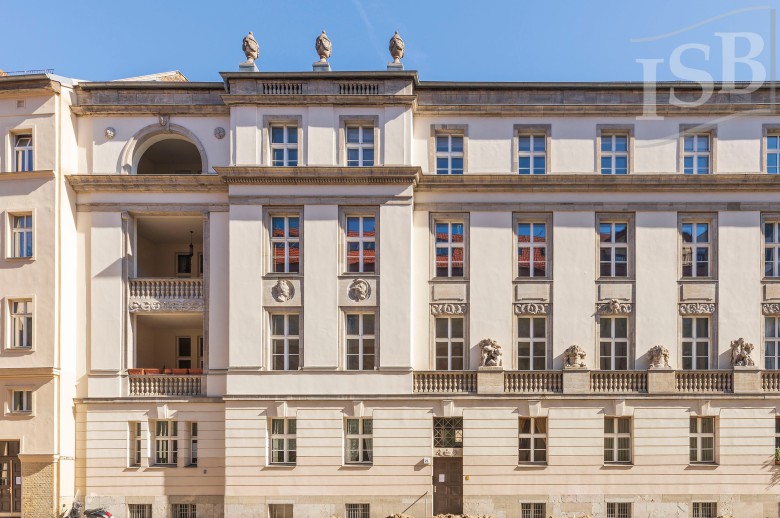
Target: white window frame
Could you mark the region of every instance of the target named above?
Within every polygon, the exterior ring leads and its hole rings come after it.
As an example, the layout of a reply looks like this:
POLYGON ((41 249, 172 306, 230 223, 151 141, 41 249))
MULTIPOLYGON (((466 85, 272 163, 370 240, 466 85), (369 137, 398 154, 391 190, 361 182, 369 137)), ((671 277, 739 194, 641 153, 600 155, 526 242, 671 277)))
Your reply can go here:
POLYGON ((175 503, 171 505, 172 518, 197 518, 197 504, 193 503, 175 503))
POLYGON ((153 422, 154 437, 154 451, 153 455, 154 465, 159 466, 176 466, 178 463, 178 422, 175 420, 158 420, 153 422), (161 432, 163 424, 165 424, 165 433, 161 432), (162 460, 167 457, 168 463, 162 460))
POLYGON ((8 225, 10 238, 7 259, 29 260, 34 259, 36 251, 35 234, 35 219, 32 211, 20 212, 8 212, 8 225), (17 226, 17 221, 29 222, 29 226, 21 227, 17 226), (27 244, 31 244, 31 252, 28 256, 25 249, 27 244))
POLYGON ((302 360, 303 356, 302 345, 302 313, 299 311, 286 311, 284 312, 273 312, 269 314, 269 334, 270 342, 269 346, 270 356, 269 370, 276 371, 282 371, 299 370, 303 365, 302 360), (283 317, 284 331, 283 335, 274 334, 274 330, 273 321, 275 317, 283 317), (298 321, 298 335, 290 334, 290 317, 297 317, 298 321), (298 340, 298 355, 290 353, 290 340, 298 340), (274 357, 283 357, 284 369, 278 369, 274 368, 274 357), (274 347, 274 340, 282 340, 283 351, 280 353, 276 353, 274 347), (292 368, 291 356, 297 356, 298 364, 297 368, 292 368))
POLYGON ((521 503, 521 514, 520 518, 547 518, 546 509, 546 504, 542 502, 530 502, 528 503, 521 503))
POLYGON ((714 328, 712 315, 691 315, 689 316, 681 316, 680 326, 681 338, 681 343, 680 351, 682 362, 680 364, 683 370, 707 370, 711 369, 712 362, 713 332, 714 328), (706 367, 702 369, 698 368, 700 363, 696 359, 704 357, 696 354, 698 343, 707 343, 706 367), (707 319, 707 337, 698 337, 697 322, 702 319, 707 319), (685 336, 685 320, 691 320, 691 336, 685 336), (691 354, 685 355, 685 342, 691 342, 691 354), (685 358, 691 357, 691 365, 690 369, 685 367, 685 358))
POLYGON ((345 503, 345 518, 370 518, 370 504, 366 503, 345 503))
POLYGON ((462 175, 465 171, 465 147, 466 141, 465 137, 462 133, 438 132, 434 137, 434 155, 435 174, 440 175, 462 175), (461 139, 461 151, 453 150, 453 139, 461 139), (439 150, 439 139, 446 139, 446 150, 439 150), (453 159, 460 159, 462 166, 459 170, 453 167, 453 159), (447 164, 446 168, 440 169, 438 164, 440 159, 446 160, 447 164))
POLYGON ((769 370, 776 370, 780 369, 780 316, 764 316, 764 369, 769 370), (767 333, 771 328, 771 336, 767 333))
POLYGON ((345 165, 348 167, 373 167, 377 165, 376 138, 376 134, 374 125, 366 121, 350 121, 345 124, 345 165), (358 142, 349 142, 349 132, 354 129, 358 129, 358 142), (358 156, 357 163, 350 163, 349 154, 350 150, 357 150, 358 156), (366 150, 370 150, 373 158, 369 161, 364 155, 366 150), (366 135, 371 134, 371 141, 366 143, 366 135))
POLYGON ((692 518, 715 518, 718 516, 717 511, 717 502, 692 502, 692 518))
POLYGON ((142 423, 139 421, 131 421, 129 424, 130 446, 129 450, 129 467, 141 467, 142 451, 142 442, 143 438, 142 423))
POLYGON ((294 504, 290 503, 268 503, 268 518, 294 518, 294 504))
POLYGON ((632 504, 629 502, 607 502, 607 518, 632 518, 632 504))
POLYGON ((549 335, 548 320, 547 315, 533 315, 530 314, 517 316, 517 333, 516 337, 517 353, 517 366, 518 370, 531 371, 547 370, 548 361, 547 358, 549 350, 548 344, 549 335), (529 369, 521 368, 521 360, 526 359, 525 357, 521 357, 520 346, 521 342, 529 342, 529 354, 527 358, 529 369), (541 366, 537 365, 538 355, 534 355, 534 346, 540 343, 543 345, 544 353, 541 366), (543 321, 544 336, 535 336, 535 323, 538 319, 543 321), (529 336, 521 336, 521 320, 528 320, 529 336))
POLYGON ((297 422, 296 418, 271 418, 269 421, 269 465, 295 465, 297 461, 297 422), (283 422, 283 433, 274 433, 274 423, 279 421, 283 422), (282 460, 278 461, 274 460, 276 452, 282 452, 282 460), (275 447, 275 441, 282 440, 283 448, 281 449, 275 447), (291 424, 293 430, 290 432, 291 424))
POLYGON ((379 357, 378 350, 378 331, 377 326, 379 318, 376 312, 370 311, 346 311, 344 315, 345 355, 345 370, 355 371, 374 370, 378 368, 378 361, 379 357), (366 368, 365 363, 366 355, 364 345, 366 340, 373 340, 373 353, 369 356, 373 356, 373 367, 366 368), (358 321, 358 335, 349 334, 349 321, 350 317, 357 317, 358 321), (371 316, 374 320, 373 325, 374 329, 373 333, 365 333, 364 328, 365 316, 371 316), (357 354, 350 354, 349 342, 356 339, 358 348, 357 354), (349 360, 351 356, 357 356, 358 360, 358 369, 349 368, 349 360))
POLYGON ((21 387, 19 388, 11 388, 9 391, 9 410, 11 414, 20 415, 33 415, 34 411, 34 392, 31 388, 25 387, 21 387), (18 401, 21 406, 16 406, 18 401))
POLYGON ((272 122, 269 127, 270 156, 269 157, 270 165, 274 167, 295 167, 299 165, 300 152, 299 149, 299 128, 297 124, 281 122, 272 122), (282 142, 274 142, 274 129, 282 129, 282 142), (275 150, 281 150, 283 154, 283 158, 281 163, 276 163, 275 154, 275 150), (290 151, 295 150, 296 157, 294 161, 290 158, 290 151), (290 142, 290 134, 295 134, 295 142, 290 142))
POLYGON ((34 349, 35 345, 35 319, 34 302, 32 298, 12 298, 7 300, 8 330, 8 349, 19 351, 30 351, 34 349), (20 324, 22 327, 22 344, 29 342, 31 346, 21 345, 17 342, 20 324), (23 312, 14 312, 14 304, 19 304, 23 305, 23 312))
POLYGON ((547 280, 551 279, 551 243, 551 221, 549 216, 545 216, 535 217, 531 215, 517 215, 513 225, 515 244, 515 270, 514 275, 517 280, 547 280), (545 275, 536 275, 534 267, 536 263, 534 260, 536 249, 544 250, 545 262, 544 260, 545 275), (520 270, 520 266, 521 250, 528 250, 529 258, 529 275, 521 275, 520 270), (528 225, 530 234, 532 240, 526 243, 520 241, 520 234, 519 229, 520 225, 528 225), (537 242, 533 240, 536 230, 539 226, 544 229, 544 242, 537 242))
POLYGON ((708 125, 682 124, 679 127, 679 142, 678 146, 679 166, 679 170, 680 174, 689 175, 714 174, 717 170, 716 166, 717 148, 717 127, 708 125), (698 171, 698 158, 704 156, 708 157, 708 171, 698 171), (708 151, 698 151, 698 143, 702 138, 706 138, 708 142, 708 151), (685 172, 685 158, 691 158, 693 166, 691 174, 685 172), (685 148, 685 143, 688 138, 692 138, 693 149, 688 152, 685 148))
POLYGON ((763 236, 763 249, 764 247, 763 260, 764 264, 763 275, 764 279, 780 279, 780 219, 774 218, 765 218, 763 222, 762 232, 763 236), (767 261, 767 251, 771 252, 771 259, 767 261), (771 225, 771 240, 767 230, 771 225))
POLYGON ((599 345, 598 349, 599 353, 599 370, 628 370, 631 365, 631 348, 632 342, 631 337, 632 329, 629 315, 618 315, 612 316, 604 315, 600 315, 598 319, 599 323, 598 338, 599 345), (617 368, 618 361, 624 356, 617 356, 617 347, 621 344, 625 344, 626 353, 625 355, 626 369, 617 368), (626 337, 616 337, 617 320, 625 320, 626 324, 626 337), (602 336, 602 324, 609 320, 609 326, 610 336, 602 336), (608 356, 603 353, 602 346, 608 343, 610 351, 608 356), (606 368, 602 360, 608 360, 609 364, 606 368))
POLYGON ((777 450, 780 446, 780 415, 776 415, 775 418, 775 431, 774 435, 775 441, 775 450, 777 450))
POLYGON ((452 316, 442 315, 434 316, 433 329, 434 346, 433 351, 434 369, 443 372, 455 370, 468 370, 467 338, 466 319, 464 315, 452 316), (440 369, 437 367, 439 358, 445 358, 437 355, 437 342, 445 343, 447 347, 447 369, 440 369), (453 360, 459 357, 453 355, 453 345, 460 343, 462 352, 462 369, 453 369, 453 360), (436 322, 439 320, 447 320, 447 337, 436 337, 437 327, 436 322), (462 320, 463 337, 453 337, 453 327, 452 322, 457 319, 462 320))
POLYGON ((198 465, 198 422, 189 422, 189 439, 190 443, 189 460, 188 465, 194 467, 198 465))
POLYGON ((633 240, 632 221, 630 218, 622 219, 619 217, 598 216, 597 221, 597 234, 599 250, 598 271, 599 277, 603 279, 628 279, 633 277, 633 270, 632 266, 633 258, 633 240), (622 248, 626 249, 625 275, 616 275, 618 262, 616 258, 616 251, 622 248), (625 234, 626 239, 624 243, 616 241, 616 225, 625 225, 626 229, 625 234), (609 226, 609 240, 604 242, 601 238, 602 234, 601 229, 602 226, 609 226), (604 261, 600 255, 603 250, 609 251, 609 261, 604 261), (609 266, 609 274, 603 274, 602 269, 603 264, 609 266))
POLYGON ((690 438, 689 459, 689 464, 717 464, 717 445, 716 441, 717 435, 717 424, 715 416, 691 416, 689 430, 690 438), (702 422, 709 421, 712 423, 712 432, 703 432, 702 422), (704 439, 710 439, 712 443, 712 448, 705 448, 702 444, 704 439), (712 449, 712 457, 710 460, 704 456, 704 450, 712 449), (694 421, 696 424, 696 431, 692 430, 694 421), (695 453, 691 456, 690 453, 695 453))
POLYGON ((376 212, 368 213, 358 213, 346 212, 344 215, 344 234, 345 238, 344 255, 344 266, 343 271, 347 274, 361 274, 374 275, 378 274, 378 252, 377 248, 378 242, 377 236, 378 230, 378 218, 376 212), (357 243, 358 247, 358 271, 349 271, 349 266, 350 252, 349 247, 350 243, 357 243), (365 245, 369 243, 373 243, 374 257, 374 271, 366 271, 365 252, 365 245), (357 218, 359 227, 359 234, 356 236, 350 236, 349 231, 349 221, 357 218), (366 219, 373 219, 374 225, 374 236, 366 236, 365 223, 366 219))
POLYGON ((680 279, 714 279, 716 262, 715 259, 715 246, 716 240, 714 222, 712 218, 700 217, 685 217, 680 220, 678 228, 680 244, 680 279), (707 249, 707 275, 699 275, 697 269, 697 251, 700 249, 707 249), (698 225, 708 225, 707 241, 698 242, 698 225), (685 248, 691 249, 689 261, 691 266, 691 275, 684 275, 684 269, 686 262, 685 248), (683 229, 685 225, 692 225, 691 241, 685 243, 683 229))
POLYGON ((549 422, 547 417, 520 417, 518 421, 518 464, 530 464, 545 465, 548 461, 548 455, 549 443, 548 439, 549 429, 549 422), (542 450, 536 447, 536 440, 544 440, 544 458, 539 460, 537 452, 542 450), (537 421, 544 421, 544 432, 540 432, 536 431, 536 427, 537 421), (520 441, 524 439, 529 440, 529 449, 520 448, 520 441), (528 451, 529 460, 521 460, 520 451, 528 451), (522 432, 524 420, 529 423, 529 433, 522 432))
POLYGON ((301 275, 303 271, 303 245, 302 241, 303 227, 302 212, 282 211, 278 212, 269 213, 269 265, 268 272, 272 275, 301 275), (274 256, 275 244, 283 243, 284 255, 283 271, 275 271, 275 254, 274 256), (296 242, 298 246, 298 267, 297 271, 291 271, 291 250, 296 242), (273 235, 274 228, 273 225, 274 219, 282 218, 284 223, 283 229, 284 235, 279 237, 273 235), (290 231, 291 218, 297 219, 298 223, 298 237, 291 236, 290 231))
POLYGON ((460 218, 441 216, 435 216, 432 221, 433 267, 432 276, 437 279, 466 279, 468 267, 467 254, 468 248, 466 244, 468 237, 468 223, 466 218, 460 218), (441 276, 438 275, 437 257, 437 249, 445 249, 447 252, 447 275, 441 276), (463 257, 462 275, 453 275, 454 254, 457 249, 461 249, 463 257), (437 242, 437 225, 447 225, 447 242, 437 242), (463 241, 459 243, 453 240, 453 225, 461 224, 463 228, 463 241))
POLYGON ((513 126, 512 159, 512 173, 524 176, 531 176, 550 173, 550 165, 551 125, 535 125, 519 124, 513 126), (533 162, 535 157, 544 157, 544 171, 541 173, 533 173, 534 167, 533 162), (520 156, 529 158, 530 168, 529 173, 521 173, 520 168, 520 156), (520 151, 520 138, 531 136, 530 151, 520 151), (534 143, 537 138, 543 139, 544 147, 544 152, 534 150, 534 143))
POLYGON ((604 421, 604 464, 632 464, 632 447, 633 443, 632 436, 632 421, 630 417, 605 416, 604 421), (620 452, 627 452, 627 458, 620 459, 620 452), (623 440, 622 446, 624 446, 627 439, 628 447, 621 447, 621 440, 623 440), (621 431, 622 424, 626 426, 621 431), (628 431, 624 430, 627 426, 628 431))
POLYGON ((347 417, 345 420, 345 464, 369 464, 373 463, 373 419, 369 417, 357 418, 347 417), (350 433, 350 424, 357 422, 357 433, 350 433), (350 454, 354 450, 357 454, 357 460, 350 458, 350 454), (350 447, 351 441, 357 441, 357 448, 355 449, 350 447), (370 432, 365 432, 366 423, 370 423, 370 432))
POLYGON ((35 170, 34 167, 35 162, 34 157, 34 141, 32 131, 19 131, 12 133, 14 162, 13 169, 14 172, 30 172, 35 170), (20 140, 29 138, 29 144, 25 145, 20 145, 20 140))
POLYGON ((132 504, 128 504, 128 518, 152 518, 152 504, 134 504, 130 503, 132 504))
POLYGON ((597 154, 596 170, 599 174, 606 175, 615 175, 619 176, 628 175, 633 172, 633 126, 628 127, 607 125, 598 125, 597 154), (626 173, 617 173, 616 158, 625 158, 626 162, 626 173), (624 137, 626 140, 626 151, 620 151, 616 149, 616 137, 624 137), (602 164, 604 158, 610 158, 610 166, 607 173, 602 164), (604 144, 607 140, 610 144, 610 148, 606 150, 603 149, 604 144))

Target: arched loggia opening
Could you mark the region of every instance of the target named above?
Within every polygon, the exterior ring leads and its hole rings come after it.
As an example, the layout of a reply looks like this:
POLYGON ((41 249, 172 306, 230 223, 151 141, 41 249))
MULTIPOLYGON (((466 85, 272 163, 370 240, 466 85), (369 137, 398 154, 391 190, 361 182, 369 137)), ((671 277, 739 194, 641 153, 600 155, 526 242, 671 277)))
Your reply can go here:
POLYGON ((120 157, 120 170, 126 174, 149 175, 170 175, 201 174, 209 172, 205 150, 196 136, 184 127, 171 123, 166 129, 156 125, 147 126, 140 131, 127 143, 120 157))

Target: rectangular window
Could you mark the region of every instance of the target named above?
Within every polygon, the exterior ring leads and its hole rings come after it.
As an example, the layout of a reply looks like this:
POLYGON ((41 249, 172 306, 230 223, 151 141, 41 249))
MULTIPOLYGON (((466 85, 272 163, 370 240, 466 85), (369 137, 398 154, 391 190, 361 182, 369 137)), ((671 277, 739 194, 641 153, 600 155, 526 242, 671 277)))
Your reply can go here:
POLYGON ((543 222, 529 222, 519 221, 516 226, 517 238, 518 277, 543 278, 547 277, 547 225, 543 222))
POLYGON ((348 215, 346 218, 346 225, 347 229, 346 236, 346 269, 348 273, 375 273, 376 269, 376 218, 373 216, 352 216, 348 215))
POLYGON ((770 370, 780 369, 780 317, 765 317, 765 331, 764 335, 765 357, 765 369, 770 370))
POLYGON ((140 466, 141 462, 142 444, 142 439, 141 422, 130 422, 130 466, 140 466))
POLYGON ((354 504, 346 503, 346 518, 370 518, 370 504, 354 504))
POLYGON ((463 417, 457 417, 446 418, 440 417, 434 417, 434 422, 433 426, 434 434, 434 447, 443 448, 463 448, 463 417))
POLYGON ((631 503, 607 503, 607 518, 631 518, 631 503))
POLYGON ((685 134, 683 138, 683 170, 684 174, 709 174, 711 171, 711 135, 708 133, 697 133, 695 134, 685 134))
POLYGON ((615 317, 599 316, 599 322, 600 336, 599 340, 600 348, 600 370, 628 370, 629 342, 629 321, 628 317, 615 317))
POLYGON ((190 422, 190 457, 189 466, 197 466, 198 462, 198 422, 190 422))
POLYGON ((546 518, 545 503, 521 503, 521 518, 546 518))
POLYGON ((297 126, 291 125, 272 125, 270 129, 272 165, 276 167, 294 166, 298 166, 298 130, 297 126))
POLYGON ((710 267, 710 224, 707 222, 685 222, 681 224, 682 244, 682 276, 695 278, 711 276, 710 267))
POLYGON ((272 229, 271 236, 272 258, 272 272, 277 273, 300 273, 300 216, 295 216, 271 216, 271 223, 272 229))
POLYGON ((10 348, 27 349, 32 348, 33 342, 33 302, 29 299, 22 299, 18 300, 9 300, 10 326, 10 348))
POLYGON ((436 277, 464 277, 465 265, 465 225, 463 221, 437 221, 434 222, 435 230, 435 259, 436 277))
POLYGON ((369 167, 374 165, 374 127, 370 125, 346 125, 346 142, 347 166, 352 167, 369 167))
POLYGON ((189 253, 185 252, 178 252, 175 254, 176 266, 176 276, 182 278, 190 278, 192 273, 192 257, 189 253))
POLYGON ((196 504, 172 504, 172 518, 197 518, 196 504))
POLYGON ((178 426, 176 421, 155 421, 155 435, 154 439, 155 445, 155 455, 154 460, 156 465, 176 465, 178 461, 178 426))
POLYGON ((376 353, 375 314, 371 313, 355 313, 345 315, 346 325, 346 365, 348 370, 374 370, 376 363, 376 353))
POLYGON ((519 422, 519 463, 547 463, 547 418, 541 417, 532 418, 530 417, 520 417, 519 422))
POLYGON ((693 512, 693 518, 717 518, 717 504, 713 502, 707 502, 703 503, 699 502, 692 502, 693 512))
POLYGON ((715 417, 690 417, 690 463, 715 463, 715 417))
POLYGON ((766 165, 768 174, 780 174, 780 134, 771 134, 766 136, 766 165))
POLYGON ((17 172, 22 172, 33 171, 33 140, 31 134, 18 134, 14 136, 14 149, 15 165, 14 170, 17 172))
POLYGON ((271 343, 272 365, 272 370, 298 370, 300 366, 300 315, 296 313, 271 314, 271 343))
POLYGON ((12 390, 12 405, 11 410, 15 413, 32 413, 32 390, 12 390))
POLYGON ((631 421, 629 417, 605 417, 604 424, 604 463, 631 463, 631 421))
POLYGON ((177 351, 177 368, 182 369, 187 369, 192 368, 192 342, 191 337, 176 337, 177 351))
POLYGON ((776 416, 775 421, 775 449, 776 449, 780 448, 780 416, 776 416))
POLYGON ((128 518, 153 518, 152 513, 152 504, 128 504, 128 518))
POLYGON ((524 316, 518 318, 518 370, 546 370, 547 320, 545 316, 524 316))
POLYGON ((464 137, 461 135, 436 135, 436 173, 440 175, 449 174, 462 175, 464 170, 464 137))
POLYGON ((705 370, 709 369, 710 343, 711 339, 710 332, 710 317, 682 317, 682 351, 683 369, 688 370, 705 370))
POLYGON ((271 444, 271 464, 296 464, 296 449, 297 445, 296 434, 296 419, 275 418, 271 420, 271 434, 270 438, 271 444))
POLYGON ((767 221, 764 225, 764 262, 765 266, 764 273, 764 277, 780 277, 780 222, 773 222, 767 221))
POLYGON ((16 214, 11 216, 11 231, 12 235, 11 258, 31 258, 33 255, 33 221, 32 214, 16 214))
POLYGON ((293 518, 293 504, 269 504, 268 506, 269 514, 268 512, 269 518, 293 518))
POLYGON ((464 317, 435 317, 435 366, 436 370, 464 370, 464 317))
POLYGON ((537 175, 546 173, 546 166, 547 156, 546 143, 547 137, 545 133, 532 133, 528 134, 518 134, 518 158, 519 174, 532 174, 537 175))
POLYGON ((346 463, 371 463, 373 459, 373 420, 370 418, 357 419, 359 418, 348 418, 346 421, 346 463))
POLYGON ((613 134, 603 133, 601 136, 601 162, 600 166, 601 170, 601 174, 612 175, 623 175, 628 174, 629 160, 629 153, 628 148, 629 140, 629 136, 624 133, 613 134))
POLYGON ((627 222, 617 222, 601 221, 599 224, 599 234, 600 277, 628 277, 629 248, 628 229, 629 226, 627 222))

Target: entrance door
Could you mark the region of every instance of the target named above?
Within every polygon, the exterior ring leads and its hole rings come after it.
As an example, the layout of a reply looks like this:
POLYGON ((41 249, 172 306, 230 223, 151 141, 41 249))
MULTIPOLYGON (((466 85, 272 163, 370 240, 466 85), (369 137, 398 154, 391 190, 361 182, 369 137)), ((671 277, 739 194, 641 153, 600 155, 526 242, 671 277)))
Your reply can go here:
POLYGON ((19 448, 19 441, 0 441, 0 512, 5 516, 14 515, 11 513, 16 513, 17 517, 21 512, 21 503, 22 499, 21 488, 21 464, 18 458, 19 448))
POLYGON ((433 502, 434 515, 443 514, 451 514, 458 515, 462 514, 463 506, 463 461, 462 457, 445 458, 439 457, 435 457, 433 463, 433 470, 434 476, 433 487, 434 491, 433 502))

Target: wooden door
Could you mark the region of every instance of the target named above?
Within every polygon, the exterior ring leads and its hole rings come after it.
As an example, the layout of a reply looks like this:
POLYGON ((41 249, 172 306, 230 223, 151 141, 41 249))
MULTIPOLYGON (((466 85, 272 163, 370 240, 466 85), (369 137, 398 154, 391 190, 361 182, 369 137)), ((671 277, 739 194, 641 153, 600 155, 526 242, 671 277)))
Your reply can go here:
POLYGON ((16 441, 0 441, 0 513, 6 516, 16 513, 18 516, 21 512, 21 480, 22 476, 21 471, 21 464, 18 458, 19 448, 19 443, 16 441))
POLYGON ((434 491, 433 500, 433 515, 444 514, 453 514, 458 515, 462 514, 463 506, 463 462, 461 457, 442 458, 436 457, 433 462, 433 487, 434 491))

